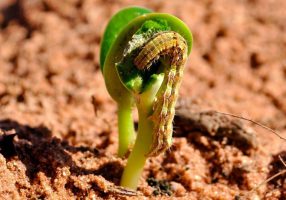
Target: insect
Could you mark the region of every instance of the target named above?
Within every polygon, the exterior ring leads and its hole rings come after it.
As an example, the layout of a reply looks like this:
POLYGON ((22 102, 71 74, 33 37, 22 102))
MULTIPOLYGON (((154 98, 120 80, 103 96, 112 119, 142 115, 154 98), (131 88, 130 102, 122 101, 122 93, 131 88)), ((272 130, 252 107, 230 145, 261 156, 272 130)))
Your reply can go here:
POLYGON ((163 82, 156 96, 156 99, 153 108, 153 112, 150 118, 154 124, 154 129, 153 140, 151 149, 147 156, 155 156, 163 152, 171 146, 172 134, 173 129, 172 122, 174 117, 175 111, 175 104, 178 97, 178 91, 182 78, 184 66, 187 58, 188 47, 186 42, 184 38, 179 34, 175 32, 171 31, 165 31, 156 34, 150 39, 147 41, 134 60, 134 65, 140 70, 146 70, 150 68, 154 62, 163 56, 168 58, 169 66, 165 70, 165 74, 163 82))

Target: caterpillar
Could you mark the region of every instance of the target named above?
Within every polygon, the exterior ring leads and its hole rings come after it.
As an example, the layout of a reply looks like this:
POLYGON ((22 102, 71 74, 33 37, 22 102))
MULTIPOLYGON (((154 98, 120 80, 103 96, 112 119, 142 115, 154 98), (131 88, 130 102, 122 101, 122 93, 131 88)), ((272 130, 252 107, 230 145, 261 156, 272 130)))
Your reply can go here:
POLYGON ((153 112, 150 118, 154 124, 152 146, 147 156, 156 156, 171 147, 173 127, 172 123, 175 113, 175 104, 177 100, 179 87, 181 82, 185 63, 187 59, 188 46, 186 40, 179 34, 173 31, 163 31, 155 34, 147 41, 134 59, 134 65, 140 70, 148 70, 152 65, 156 61, 162 56, 167 57, 170 66, 166 68, 163 82, 156 96, 156 99, 153 106, 153 112))

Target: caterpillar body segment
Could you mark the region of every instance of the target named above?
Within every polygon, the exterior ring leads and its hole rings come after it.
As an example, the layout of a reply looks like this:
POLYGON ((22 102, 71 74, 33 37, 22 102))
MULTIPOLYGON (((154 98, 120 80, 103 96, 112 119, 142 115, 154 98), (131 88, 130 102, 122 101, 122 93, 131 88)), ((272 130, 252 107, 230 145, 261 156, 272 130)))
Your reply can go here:
POLYGON ((156 61, 162 56, 168 56, 170 62, 168 67, 165 71, 165 74, 163 82, 156 96, 156 100, 153 106, 153 114, 151 115, 151 119, 154 124, 153 135, 153 139, 152 146, 147 156, 155 156, 163 152, 168 149, 171 145, 172 134, 173 128, 172 123, 175 113, 175 104, 177 100, 179 87, 181 82, 185 63, 186 62, 188 49, 187 43, 183 37, 179 34, 175 32, 171 31, 165 31, 156 34, 149 40, 147 41, 134 60, 134 65, 140 70, 146 70, 150 68, 152 64, 156 61))

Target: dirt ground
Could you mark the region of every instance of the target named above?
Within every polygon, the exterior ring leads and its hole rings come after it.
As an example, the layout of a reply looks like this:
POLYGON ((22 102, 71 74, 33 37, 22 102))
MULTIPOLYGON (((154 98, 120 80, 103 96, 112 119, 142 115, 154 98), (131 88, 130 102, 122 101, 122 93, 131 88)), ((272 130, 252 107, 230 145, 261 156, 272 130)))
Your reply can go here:
POLYGON ((117 131, 116 105, 107 92, 99 66, 99 47, 102 34, 109 18, 117 11, 126 6, 134 5, 135 1, 127 0, 7 0, 0 2, 0 148, 0 199, 199 199, 218 199, 222 200, 239 199, 259 199, 278 200, 286 199, 286 174, 282 175, 263 185, 251 193, 249 191, 272 175, 286 169, 278 158, 278 154, 286 161, 286 143, 270 132, 246 121, 240 120, 213 112, 218 111, 230 113, 249 118, 268 126, 286 138, 286 0, 220 0, 182 1, 160 0, 148 1, 138 0, 136 4, 153 9, 154 11, 171 13, 185 21, 194 34, 194 46, 185 71, 175 124, 174 142, 171 150, 160 156, 148 160, 137 192, 126 190, 118 186, 126 160, 116 157, 117 131))

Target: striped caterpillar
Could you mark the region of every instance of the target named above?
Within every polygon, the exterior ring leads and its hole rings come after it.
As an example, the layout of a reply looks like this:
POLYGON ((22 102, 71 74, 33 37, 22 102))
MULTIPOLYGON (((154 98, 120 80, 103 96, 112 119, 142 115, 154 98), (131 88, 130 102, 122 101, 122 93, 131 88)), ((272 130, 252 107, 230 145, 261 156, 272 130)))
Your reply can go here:
POLYGON ((171 31, 165 31, 163 32, 159 32, 152 36, 152 38, 147 41, 134 60, 134 65, 140 70, 146 70, 150 68, 152 64, 156 61, 162 56, 167 56, 169 60, 169 66, 165 70, 165 74, 163 82, 158 93, 157 93, 155 102, 153 107, 153 111, 151 118, 154 124, 154 129, 152 145, 150 150, 147 156, 155 156, 163 152, 168 149, 171 145, 172 141, 172 135, 173 127, 172 123, 175 113, 175 104, 178 97, 178 92, 180 83, 182 79, 183 71, 184 67, 187 57, 188 47, 186 42, 184 38, 179 34, 175 32, 171 31))

